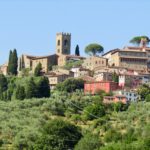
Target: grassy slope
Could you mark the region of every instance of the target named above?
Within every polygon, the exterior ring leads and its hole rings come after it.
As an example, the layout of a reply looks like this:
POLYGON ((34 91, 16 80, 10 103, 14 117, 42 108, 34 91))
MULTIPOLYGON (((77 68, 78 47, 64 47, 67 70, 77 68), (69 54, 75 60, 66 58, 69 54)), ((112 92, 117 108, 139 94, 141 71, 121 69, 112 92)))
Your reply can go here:
MULTIPOLYGON (((50 104, 50 99, 41 99, 39 100, 35 99, 31 99, 33 100, 18 101, 4 102, 0 102, 0 140, 2 139, 4 143, 4 146, 11 149, 11 145, 16 141, 19 136, 20 131, 21 132, 25 132, 24 137, 34 136, 33 138, 39 135, 38 129, 39 130, 44 125, 46 121, 54 117, 54 116, 51 115, 50 108, 51 102, 50 104)), ((144 128, 148 127, 150 124, 150 103, 140 103, 136 104, 132 104, 127 112, 114 113, 110 116, 110 120, 106 122, 105 127, 106 125, 108 129, 113 127, 122 133, 127 131, 126 130, 130 127, 132 127, 137 129, 144 134, 150 134, 148 133, 144 133, 144 128)), ((94 121, 82 122, 78 122, 78 125, 85 129, 86 128, 93 131, 94 132, 100 132, 102 137, 105 133, 104 129, 100 126, 99 125, 95 126, 94 124, 96 120, 94 121)), ((69 119, 65 118, 63 118, 67 120, 69 119)), ((1 149, 5 149, 4 147, 1 149)))

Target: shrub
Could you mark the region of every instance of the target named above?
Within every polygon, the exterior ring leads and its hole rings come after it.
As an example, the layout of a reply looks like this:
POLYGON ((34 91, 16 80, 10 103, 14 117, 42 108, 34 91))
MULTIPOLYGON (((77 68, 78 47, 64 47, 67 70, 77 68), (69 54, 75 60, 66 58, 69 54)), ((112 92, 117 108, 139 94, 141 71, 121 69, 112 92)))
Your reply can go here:
POLYGON ((102 104, 93 104, 95 105, 90 105, 85 108, 84 111, 84 117, 86 120, 90 120, 97 119, 100 117, 104 116, 105 114, 105 110, 102 104))
POLYGON ((106 133, 104 137, 104 141, 107 142, 112 142, 112 141, 116 142, 122 139, 122 135, 120 133, 113 129, 109 129, 106 133))
POLYGON ((25 92, 25 88, 22 86, 18 86, 16 90, 16 91, 15 95, 16 99, 21 100, 25 99, 25 95, 26 97, 25 92))
POLYGON ((89 133, 85 135, 84 136, 78 143, 75 147, 75 150, 95 150, 99 148, 100 148, 101 144, 102 146, 100 139, 98 135, 89 133))
POLYGON ((61 91, 65 91, 71 93, 69 92, 73 92, 79 89, 80 90, 84 88, 84 81, 82 79, 78 79, 70 78, 68 80, 67 78, 64 82, 57 84, 56 89, 56 90, 61 91))
POLYGON ((61 150, 66 149, 73 149, 74 147, 80 139, 82 135, 81 134, 79 128, 69 123, 62 120, 55 119, 47 123, 44 127, 42 132, 42 136, 38 139, 37 140, 35 146, 35 150, 43 149, 47 150, 46 149, 54 150, 53 149, 61 150))

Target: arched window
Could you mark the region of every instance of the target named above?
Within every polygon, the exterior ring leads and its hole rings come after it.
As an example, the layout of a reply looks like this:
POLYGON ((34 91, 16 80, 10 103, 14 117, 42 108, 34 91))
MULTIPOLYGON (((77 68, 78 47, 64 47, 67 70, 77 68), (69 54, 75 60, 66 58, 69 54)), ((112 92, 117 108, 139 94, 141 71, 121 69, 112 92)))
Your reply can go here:
POLYGON ((60 41, 59 39, 57 45, 59 46, 60 45, 60 41))
POLYGON ((64 39, 64 46, 67 46, 68 42, 67 38, 65 41, 64 39))
POLYGON ((56 50, 59 52, 57 53, 60 53, 60 49, 56 50))

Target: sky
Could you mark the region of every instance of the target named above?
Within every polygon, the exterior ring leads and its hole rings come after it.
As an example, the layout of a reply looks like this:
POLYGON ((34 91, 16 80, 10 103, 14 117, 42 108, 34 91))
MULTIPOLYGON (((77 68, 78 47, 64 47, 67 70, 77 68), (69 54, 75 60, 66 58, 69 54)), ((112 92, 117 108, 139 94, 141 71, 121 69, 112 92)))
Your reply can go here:
POLYGON ((118 48, 122 48, 125 46, 130 45, 129 42, 132 37, 141 35, 145 35, 150 36, 150 0, 0 0, 0 64, 7 62, 9 53, 10 50, 16 48, 19 56, 23 54, 35 55, 40 56, 54 54, 55 52, 55 40, 57 32, 67 32, 71 33, 72 37, 71 50, 73 55, 76 44, 78 44, 80 48, 81 55, 85 55, 84 50, 87 45, 91 43, 99 43, 104 47, 104 51, 106 52, 112 49, 118 48))

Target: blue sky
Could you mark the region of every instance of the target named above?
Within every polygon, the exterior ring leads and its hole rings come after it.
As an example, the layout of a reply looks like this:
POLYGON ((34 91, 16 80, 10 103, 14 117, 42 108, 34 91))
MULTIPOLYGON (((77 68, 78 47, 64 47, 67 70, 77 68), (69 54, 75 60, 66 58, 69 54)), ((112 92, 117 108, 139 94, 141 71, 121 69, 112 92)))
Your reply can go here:
POLYGON ((57 32, 70 32, 72 35, 72 54, 77 43, 80 47, 81 54, 84 55, 84 47, 90 43, 99 43, 104 46, 105 52, 112 49, 117 48, 121 48, 127 45, 129 45, 128 41, 133 37, 139 35, 145 35, 150 36, 150 1, 148 0, 0 0, 0 65, 6 62, 8 58, 9 50, 16 48, 19 56, 23 53, 34 55, 47 55, 55 53, 55 37, 57 32))

